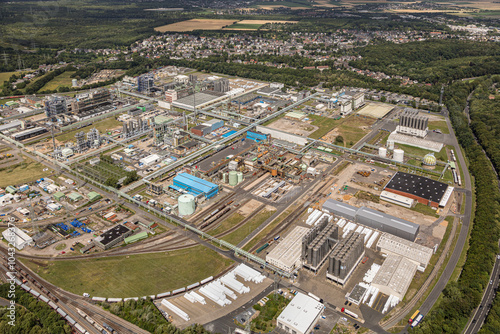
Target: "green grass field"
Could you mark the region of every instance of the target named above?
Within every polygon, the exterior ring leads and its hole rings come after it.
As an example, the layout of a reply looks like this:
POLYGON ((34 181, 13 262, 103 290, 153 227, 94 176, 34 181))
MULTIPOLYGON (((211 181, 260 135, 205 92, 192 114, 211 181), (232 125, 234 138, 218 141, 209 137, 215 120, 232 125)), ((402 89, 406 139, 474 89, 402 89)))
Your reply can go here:
POLYGON ((0 187, 5 187, 9 185, 21 185, 29 182, 34 181, 39 178, 49 175, 50 173, 49 171, 43 172, 45 166, 29 158, 23 157, 25 162, 11 166, 0 169, 0 187))
POLYGON ((80 131, 87 132, 92 128, 96 128, 101 133, 105 132, 106 130, 115 128, 122 125, 122 123, 111 116, 110 118, 105 119, 96 123, 89 125, 80 129, 70 131, 56 136, 55 138, 59 141, 64 142, 71 141, 75 142, 75 134, 80 131))
POLYGON ((289 0, 289 1, 269 2, 260 2, 254 3, 253 7, 258 6, 279 6, 292 8, 297 7, 305 7, 310 8, 311 6, 307 1, 303 0, 289 0))
POLYGON ((228 230, 229 229, 235 226, 245 219, 245 217, 238 213, 236 212, 230 216, 226 219, 218 226, 214 229, 209 231, 208 234, 214 236, 228 230))
POLYGON ((52 80, 44 85, 40 90, 40 91, 49 90, 55 90, 59 88, 59 87, 66 86, 71 87, 72 81, 71 75, 75 73, 75 71, 67 71, 57 76, 52 80))
POLYGON ((314 139, 318 139, 324 136, 341 122, 341 120, 334 120, 336 119, 321 116, 313 115, 309 115, 308 117, 313 120, 312 125, 317 126, 320 128, 308 136, 314 139))
POLYGON ((446 121, 431 121, 430 123, 429 121, 428 127, 430 131, 435 130, 439 130, 444 134, 449 134, 449 129, 448 129, 446 121))
POLYGON ((83 260, 49 261, 38 261, 24 260, 22 261, 43 278, 65 290, 81 295, 86 292, 93 296, 112 297, 132 297, 156 294, 169 291, 192 284, 212 275, 214 276, 231 264, 232 260, 223 257, 214 251, 201 246, 164 253, 147 254, 111 257, 83 260))
POLYGON ((258 227, 276 212, 276 209, 270 210, 264 209, 253 217, 253 218, 248 221, 242 226, 236 230, 222 238, 224 240, 234 245, 236 245, 239 243, 248 235, 258 227))
POLYGON ((243 248, 246 251, 248 251, 264 238, 279 224, 294 211, 297 207, 297 205, 294 205, 285 211, 281 214, 274 220, 268 225, 259 233, 246 244, 243 248))
POLYGON ((436 153, 436 152, 431 151, 420 148, 402 144, 397 144, 397 145, 400 149, 404 150, 405 154, 409 154, 423 158, 426 154, 430 153, 434 153, 435 156, 437 160, 445 162, 447 161, 446 147, 443 147, 441 151, 436 153))
POLYGON ((259 29, 262 25, 263 24, 243 24, 235 23, 223 29, 229 29, 227 30, 234 29, 240 29, 251 30, 255 30, 259 29))

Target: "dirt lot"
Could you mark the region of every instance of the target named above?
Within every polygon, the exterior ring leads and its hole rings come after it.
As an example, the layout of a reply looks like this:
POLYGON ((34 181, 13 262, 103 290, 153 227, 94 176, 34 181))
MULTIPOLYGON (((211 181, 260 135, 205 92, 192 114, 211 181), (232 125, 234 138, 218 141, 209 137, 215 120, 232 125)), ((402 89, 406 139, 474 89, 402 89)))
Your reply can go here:
POLYGON ((163 32, 169 31, 182 32, 197 30, 217 30, 221 29, 225 26, 230 25, 236 22, 238 20, 229 20, 207 19, 194 19, 157 27, 153 30, 163 32))
POLYGON ((262 206, 262 202, 252 199, 250 201, 243 205, 239 208, 238 213, 246 217, 247 216, 257 209, 261 204, 262 206))
POLYGON ((283 118, 281 118, 270 124, 268 127, 279 130, 302 136, 308 136, 312 133, 316 131, 318 127, 310 124, 298 121, 293 121, 283 118))

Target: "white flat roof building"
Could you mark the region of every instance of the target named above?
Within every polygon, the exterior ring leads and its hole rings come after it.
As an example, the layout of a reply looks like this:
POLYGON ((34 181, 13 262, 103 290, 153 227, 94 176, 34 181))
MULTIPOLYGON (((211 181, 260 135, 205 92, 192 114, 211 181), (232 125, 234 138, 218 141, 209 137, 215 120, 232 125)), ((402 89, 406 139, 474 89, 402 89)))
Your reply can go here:
POLYGON ((156 154, 153 154, 139 160, 141 164, 142 163, 146 166, 148 166, 157 162, 160 161, 160 156, 156 154))
POLYGON ((374 278, 371 285, 379 289, 379 291, 387 295, 393 295, 402 300, 417 270, 417 264, 402 256, 391 254, 387 256, 387 257, 374 278))
POLYGON ((408 197, 400 195, 390 192, 383 190, 380 195, 380 199, 392 203, 403 206, 403 207, 410 208, 412 207, 414 203, 414 199, 412 199, 408 197))
POLYGON ((433 249, 422 245, 417 244, 408 240, 404 239, 388 233, 383 233, 379 239, 377 243, 377 249, 381 252, 389 255, 393 254, 403 256, 417 265, 425 269, 429 262, 433 254, 433 249))
POLYGON ((279 329, 291 334, 306 334, 310 333, 319 318, 323 312, 324 308, 323 304, 308 296, 299 292, 290 302, 277 319, 277 325, 279 329))
POLYGON ((6 241, 10 243, 19 250, 21 250, 27 245, 33 242, 33 239, 23 231, 16 227, 10 227, 12 228, 8 228, 2 232, 2 235, 6 241))
POLYGON ((287 272, 292 272, 296 267, 300 267, 301 263, 302 239, 309 230, 309 228, 297 226, 287 236, 283 238, 281 242, 272 250, 269 253, 266 257, 266 261, 275 266, 287 272))

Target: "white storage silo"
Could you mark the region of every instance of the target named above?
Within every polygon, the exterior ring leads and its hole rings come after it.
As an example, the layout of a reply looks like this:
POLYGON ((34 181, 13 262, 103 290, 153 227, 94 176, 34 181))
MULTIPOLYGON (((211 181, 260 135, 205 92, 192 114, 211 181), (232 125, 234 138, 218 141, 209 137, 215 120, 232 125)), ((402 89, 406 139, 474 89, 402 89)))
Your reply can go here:
POLYGON ((183 194, 178 197, 178 205, 179 215, 182 216, 190 215, 194 213, 195 211, 195 198, 193 195, 189 194, 183 194))
POLYGON ((387 143, 387 147, 389 150, 393 150, 394 148, 394 141, 390 140, 388 140, 387 143))
POLYGON ((223 182, 225 185, 228 181, 228 173, 223 173, 223 182))
POLYGON ((386 158, 387 154, 387 149, 384 147, 380 147, 378 151, 379 155, 379 157, 384 158, 386 158))
POLYGON ((242 182, 243 180, 243 173, 241 172, 237 172, 237 180, 238 184, 242 182))
POLYGON ((394 151, 393 160, 399 162, 403 162, 404 158, 404 151, 400 149, 395 149, 394 151))
POLYGON ((229 185, 232 186, 236 186, 238 184, 238 180, 237 173, 236 171, 230 171, 229 174, 229 185))

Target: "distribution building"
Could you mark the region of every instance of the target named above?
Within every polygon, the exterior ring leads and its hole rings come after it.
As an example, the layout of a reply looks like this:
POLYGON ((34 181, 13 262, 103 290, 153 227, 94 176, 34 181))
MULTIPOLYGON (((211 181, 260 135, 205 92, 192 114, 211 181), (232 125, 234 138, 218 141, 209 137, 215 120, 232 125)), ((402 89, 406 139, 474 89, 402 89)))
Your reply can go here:
POLYGON ((387 256, 387 257, 372 281, 371 285, 379 289, 379 291, 387 295, 393 295, 402 300, 417 270, 417 264, 402 256, 391 254, 387 256))
POLYGON ((448 201, 454 188, 447 185, 447 184, 424 177, 412 174, 401 172, 396 172, 384 188, 385 191, 393 193, 416 200, 420 203, 434 207, 444 207, 448 201))
POLYGON ((434 252, 431 248, 421 245, 415 243, 393 235, 387 233, 383 233, 377 243, 377 250, 385 254, 390 254, 399 255, 404 257, 413 262, 419 266, 419 270, 424 271, 430 260, 434 252))
POLYGON ((290 334, 308 334, 312 332, 315 325, 323 313, 324 305, 310 296, 304 294, 299 292, 290 302, 287 306, 277 318, 277 325, 280 330, 290 334))
POLYGON ((309 228, 297 226, 273 249, 267 254, 266 259, 267 262, 285 271, 291 273, 295 268, 300 268, 301 264, 302 240, 309 230, 309 228))
POLYGON ((202 194, 205 198, 209 199, 216 195, 219 191, 219 187, 215 184, 200 178, 194 176, 187 173, 180 173, 174 177, 173 184, 168 187, 175 190, 182 192, 188 192, 196 197, 202 194))
POLYGON ((393 234, 397 236, 411 241, 415 240, 419 231, 419 225, 366 207, 357 208, 331 199, 328 199, 322 206, 323 210, 336 215, 369 227, 393 234))

